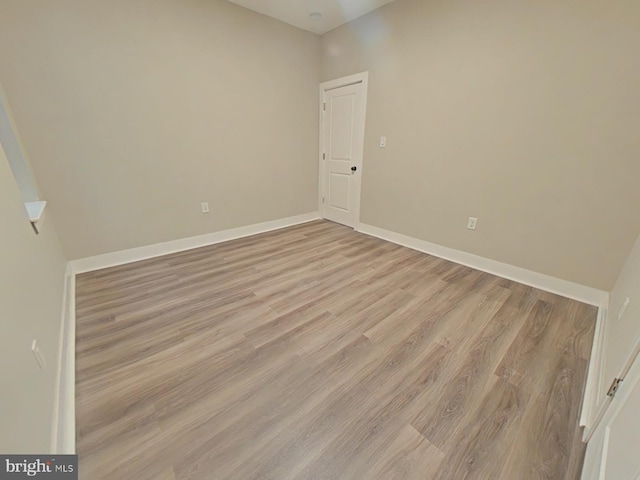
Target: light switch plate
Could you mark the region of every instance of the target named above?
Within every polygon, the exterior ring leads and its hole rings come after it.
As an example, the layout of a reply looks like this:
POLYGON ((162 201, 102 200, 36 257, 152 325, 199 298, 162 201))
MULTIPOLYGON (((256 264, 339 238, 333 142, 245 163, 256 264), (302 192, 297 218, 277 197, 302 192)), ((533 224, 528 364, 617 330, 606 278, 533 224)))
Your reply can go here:
POLYGON ((479 220, 475 217, 469 217, 468 220, 467 228, 471 230, 475 230, 477 226, 477 221, 479 220))
POLYGON ((387 139, 385 136, 381 136, 383 137, 380 137, 380 148, 384 148, 386 147, 387 139))

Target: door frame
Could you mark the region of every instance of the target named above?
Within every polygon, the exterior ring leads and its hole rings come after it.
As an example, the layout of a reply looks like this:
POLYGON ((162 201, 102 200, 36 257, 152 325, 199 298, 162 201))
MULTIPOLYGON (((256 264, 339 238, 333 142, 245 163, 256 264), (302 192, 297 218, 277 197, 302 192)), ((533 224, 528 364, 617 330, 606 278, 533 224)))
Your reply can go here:
POLYGON ((318 208, 320 214, 324 219, 323 204, 322 200, 325 186, 325 162, 323 158, 325 137, 324 132, 324 114, 325 92, 339 88, 360 83, 362 86, 362 100, 360 103, 360 116, 361 120, 357 134, 361 143, 362 158, 360 164, 360 174, 355 177, 356 188, 355 186, 356 194, 354 201, 355 219, 354 230, 358 229, 360 218, 361 188, 364 159, 364 141, 368 92, 368 81, 369 71, 359 73, 320 83, 319 90, 319 152, 318 157, 319 161, 318 208))

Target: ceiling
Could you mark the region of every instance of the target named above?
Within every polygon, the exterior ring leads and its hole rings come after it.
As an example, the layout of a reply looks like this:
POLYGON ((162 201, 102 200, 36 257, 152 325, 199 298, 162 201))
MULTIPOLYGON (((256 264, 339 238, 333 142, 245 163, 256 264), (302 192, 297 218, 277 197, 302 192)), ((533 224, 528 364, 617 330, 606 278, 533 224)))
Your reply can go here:
POLYGON ((227 0, 231 2, 305 30, 318 34, 323 34, 339 26, 395 0, 227 0), (322 14, 320 19, 317 15, 309 16, 314 13, 322 14))

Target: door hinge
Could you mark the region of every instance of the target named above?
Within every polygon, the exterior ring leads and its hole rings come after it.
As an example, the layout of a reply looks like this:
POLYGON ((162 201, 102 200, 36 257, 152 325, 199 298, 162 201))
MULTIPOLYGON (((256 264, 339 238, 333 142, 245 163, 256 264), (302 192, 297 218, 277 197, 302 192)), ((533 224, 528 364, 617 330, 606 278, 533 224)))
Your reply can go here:
POLYGON ((323 111, 326 111, 326 103, 327 102, 323 103, 323 111))
POLYGON ((323 196, 322 198, 322 202, 324 205, 325 201, 325 199, 323 196))
POLYGON ((323 160, 327 159, 326 158, 326 154, 324 152, 323 154, 323 160))
POLYGON ((615 378, 612 383, 608 391, 607 392, 607 396, 614 398, 615 396, 623 379, 615 378))

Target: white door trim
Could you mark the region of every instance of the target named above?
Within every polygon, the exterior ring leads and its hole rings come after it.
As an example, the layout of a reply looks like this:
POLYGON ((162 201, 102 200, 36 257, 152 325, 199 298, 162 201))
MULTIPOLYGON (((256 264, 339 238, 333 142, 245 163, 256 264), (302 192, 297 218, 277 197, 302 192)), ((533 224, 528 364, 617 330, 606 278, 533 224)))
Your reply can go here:
MULTIPOLYGON (((338 88, 361 83, 363 97, 360 106, 360 114, 363 121, 360 123, 358 135, 362 142, 361 149, 364 158, 364 137, 366 121, 366 115, 368 91, 368 81, 369 71, 363 72, 332 80, 321 83, 319 87, 319 176, 318 203, 318 208, 322 216, 323 208, 322 198, 324 193, 325 171, 325 163, 323 158, 324 150, 324 117, 323 117, 325 98, 325 92, 338 88)), ((360 220, 360 202, 363 167, 364 161, 361 161, 360 174, 355 177, 357 194, 355 200, 355 216, 356 218, 354 227, 357 231, 360 220)))
POLYGON ((586 438, 587 433, 592 427, 598 412, 607 398, 603 393, 604 385, 605 381, 604 376, 604 362, 605 358, 608 306, 599 306, 591 352, 588 368, 587 379, 585 387, 580 421, 579 425, 585 427, 583 439, 586 438))
POLYGON ((606 474, 606 469, 607 457, 610 439, 610 428, 611 427, 607 426, 605 431, 603 445, 601 454, 599 475, 598 476, 598 480, 606 480, 605 476, 606 474))

